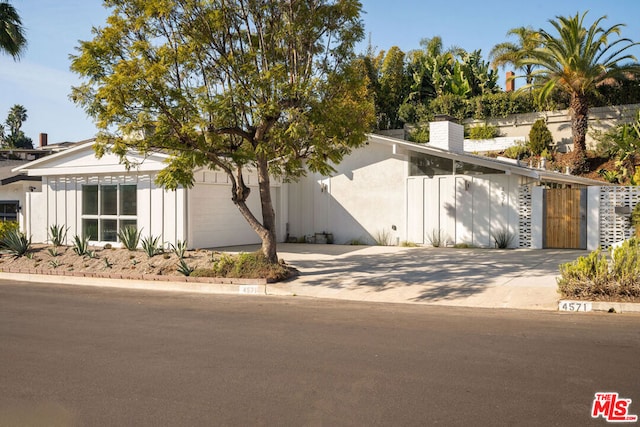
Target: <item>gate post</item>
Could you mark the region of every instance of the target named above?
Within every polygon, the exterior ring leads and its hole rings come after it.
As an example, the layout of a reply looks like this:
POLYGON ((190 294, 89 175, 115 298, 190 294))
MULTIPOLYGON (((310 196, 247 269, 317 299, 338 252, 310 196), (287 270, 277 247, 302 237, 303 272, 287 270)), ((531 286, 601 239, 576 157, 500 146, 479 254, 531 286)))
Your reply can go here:
POLYGON ((587 188, 587 243, 586 248, 589 250, 595 250, 601 246, 600 237, 600 198, 601 186, 591 186, 587 188))
POLYGON ((532 188, 531 203, 531 249, 544 249, 544 235, 545 231, 544 222, 544 214, 545 210, 544 205, 544 187, 537 186, 532 188))

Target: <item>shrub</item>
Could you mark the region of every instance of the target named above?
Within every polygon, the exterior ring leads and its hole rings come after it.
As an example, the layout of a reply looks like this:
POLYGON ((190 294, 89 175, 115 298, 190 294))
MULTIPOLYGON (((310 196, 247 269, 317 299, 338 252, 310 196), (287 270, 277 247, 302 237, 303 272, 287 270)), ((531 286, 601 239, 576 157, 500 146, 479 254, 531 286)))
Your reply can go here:
POLYGON ((568 297, 588 299, 590 297, 596 297, 605 296, 613 294, 611 287, 612 283, 607 260, 600 250, 596 250, 591 252, 588 256, 580 257, 575 261, 559 265, 561 275, 557 280, 559 291, 563 296, 568 297))
POLYGON ((522 142, 507 148, 504 152, 504 156, 513 159, 521 159, 529 155, 529 150, 522 142))
POLYGON ((558 280, 559 289, 563 296, 587 299, 621 299, 640 298, 640 239, 633 238, 626 241, 620 246, 612 250, 612 259, 610 264, 600 250, 591 252, 587 257, 581 257, 571 263, 560 265, 561 276, 558 280))
POLYGON ((359 238, 352 238, 345 243, 348 245, 358 246, 362 245, 366 245, 368 244, 359 238))
POLYGON ((533 124, 529 134, 529 140, 527 144, 529 151, 534 155, 539 156, 543 151, 548 149, 552 145, 553 141, 553 137, 551 133, 547 127, 543 119, 539 119, 533 124))
POLYGON ((58 247, 56 246, 61 246, 65 244, 68 230, 69 230, 69 227, 65 228, 61 225, 54 224, 50 226, 48 238, 52 245, 58 247))
POLYGON ((430 133, 429 126, 425 125, 419 125, 409 132, 408 139, 409 141, 419 143, 428 143, 430 139, 430 133))
POLYGON ((243 253, 236 255, 222 254, 215 260, 211 269, 196 269, 191 274, 192 277, 215 277, 238 278, 264 278, 270 281, 278 281, 291 277, 293 271, 282 263, 273 264, 269 262, 261 251, 250 253, 243 253))
POLYGON ((139 230, 133 226, 125 226, 118 231, 118 237, 124 247, 130 251, 135 251, 137 248, 140 240, 141 230, 139 230))
POLYGON ((160 239, 160 236, 152 237, 154 236, 150 236, 141 239, 141 245, 143 250, 147 255, 150 258, 162 252, 162 248, 161 248, 159 243, 160 239))
POLYGON ((17 221, 0 221, 0 242, 3 240, 8 233, 14 231, 18 231, 19 227, 19 225, 17 221))
POLYGON ((496 138, 499 134, 498 128, 490 125, 484 124, 485 125, 471 127, 469 131, 469 138, 474 140, 491 139, 496 138))
POLYGON ((31 239, 27 238, 25 234, 16 229, 7 232, 2 240, 2 245, 12 254, 17 257, 20 257, 26 254, 30 250, 31 244, 31 239))
POLYGON ((392 244, 392 237, 390 232, 386 230, 382 230, 375 233, 374 239, 376 243, 376 245, 381 246, 391 246, 392 244))
POLYGON ((626 241, 620 246, 612 250, 611 275, 617 286, 616 291, 617 295, 623 297, 640 297, 640 238, 633 238, 626 241))
POLYGON ((427 233, 426 238, 427 241, 430 245, 434 247, 438 247, 442 246, 445 242, 446 237, 444 231, 441 229, 432 229, 431 232, 427 233))
POLYGON ((514 235, 510 231, 506 229, 501 229, 492 234, 492 237, 495 243, 495 246, 500 249, 505 249, 509 247, 514 239, 514 235))
POLYGON ((640 238, 640 203, 636 204, 636 205, 632 211, 631 216, 631 223, 634 228, 636 237, 640 238))

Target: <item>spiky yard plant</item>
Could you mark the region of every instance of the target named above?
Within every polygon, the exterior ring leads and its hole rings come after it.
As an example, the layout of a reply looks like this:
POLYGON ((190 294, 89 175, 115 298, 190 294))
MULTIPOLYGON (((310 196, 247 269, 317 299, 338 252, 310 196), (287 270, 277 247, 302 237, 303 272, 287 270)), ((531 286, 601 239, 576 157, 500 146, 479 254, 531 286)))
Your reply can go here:
POLYGON ((178 258, 182 260, 185 256, 185 255, 187 248, 187 242, 178 240, 175 245, 171 244, 170 245, 171 251, 173 251, 178 258))
POLYGON ((85 256, 89 254, 89 237, 82 238, 76 234, 73 238, 73 250, 77 255, 81 256, 85 256))
POLYGON ((26 234, 23 233, 18 230, 9 230, 5 235, 1 242, 2 246, 3 246, 12 254, 17 257, 20 257, 28 253, 31 247, 31 238, 27 238, 26 234))
POLYGON ((130 251, 135 251, 137 248, 140 241, 142 231, 133 226, 125 226, 118 231, 118 237, 124 247, 130 251))
POLYGON ((49 229, 48 239, 52 244, 55 247, 61 246, 65 244, 69 227, 65 227, 62 225, 52 224, 49 229))
POLYGON ((161 252, 160 241, 160 236, 150 236, 142 238, 140 242, 143 250, 148 257, 151 258, 161 252))

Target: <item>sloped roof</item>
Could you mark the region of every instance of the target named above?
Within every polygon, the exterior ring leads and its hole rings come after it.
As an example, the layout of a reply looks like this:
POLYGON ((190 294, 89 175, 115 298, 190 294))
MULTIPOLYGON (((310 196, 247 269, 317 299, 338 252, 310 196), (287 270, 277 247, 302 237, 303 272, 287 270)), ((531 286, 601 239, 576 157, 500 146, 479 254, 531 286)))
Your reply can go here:
POLYGON ((427 144, 420 144, 396 138, 374 134, 369 134, 368 137, 370 142, 393 146, 400 150, 411 151, 459 161, 466 163, 472 164, 503 171, 506 173, 527 177, 539 181, 584 185, 587 186, 600 186, 604 184, 599 181, 587 178, 541 169, 531 168, 492 158, 467 153, 455 152, 434 147, 427 144))
MULTIPOLYGON (((115 154, 108 153, 101 159, 96 159, 93 147, 95 140, 91 139, 70 145, 67 149, 17 167, 12 171, 26 173, 30 175, 71 175, 113 173, 127 173, 126 168, 115 154)), ((144 171, 157 171, 164 168, 164 160, 169 156, 161 153, 152 153, 145 156, 132 152, 130 157, 138 162, 137 166, 130 169, 132 173, 144 171)))

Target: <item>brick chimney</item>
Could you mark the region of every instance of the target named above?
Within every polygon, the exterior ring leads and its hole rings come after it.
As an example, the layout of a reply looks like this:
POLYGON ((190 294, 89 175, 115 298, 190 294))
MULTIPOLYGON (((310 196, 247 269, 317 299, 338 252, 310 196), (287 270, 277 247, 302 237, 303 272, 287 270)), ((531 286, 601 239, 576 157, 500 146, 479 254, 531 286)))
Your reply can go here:
POLYGON ((47 147, 48 143, 48 134, 46 133, 40 133, 39 136, 39 147, 42 148, 43 148, 47 147))
POLYGON ((515 73, 512 71, 508 71, 506 74, 506 92, 513 92, 515 89, 515 81, 514 76, 515 78, 515 73))

